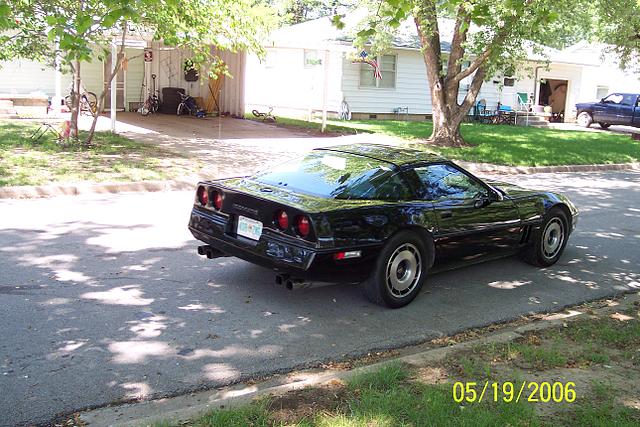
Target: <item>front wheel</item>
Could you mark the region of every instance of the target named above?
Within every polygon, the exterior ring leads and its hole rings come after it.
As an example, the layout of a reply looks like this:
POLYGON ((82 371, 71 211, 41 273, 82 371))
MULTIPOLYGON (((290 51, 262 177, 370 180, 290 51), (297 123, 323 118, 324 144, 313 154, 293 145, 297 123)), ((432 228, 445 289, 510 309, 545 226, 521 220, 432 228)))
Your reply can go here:
POLYGON ((418 294, 426 279, 427 265, 427 249, 425 243, 414 233, 402 231, 388 240, 378 257, 374 270, 371 275, 362 285, 362 289, 366 297, 372 302, 392 308, 400 308, 410 303, 418 294))
POLYGON ((566 214, 560 208, 554 208, 547 213, 542 228, 532 235, 532 242, 524 251, 522 255, 524 260, 529 263, 541 267, 547 267, 556 263, 562 254, 566 245, 569 233, 568 226, 568 220, 566 214))
POLYGON ((581 126, 587 128, 592 124, 593 120, 593 119, 590 113, 586 112, 582 112, 578 115, 577 119, 577 123, 581 126))

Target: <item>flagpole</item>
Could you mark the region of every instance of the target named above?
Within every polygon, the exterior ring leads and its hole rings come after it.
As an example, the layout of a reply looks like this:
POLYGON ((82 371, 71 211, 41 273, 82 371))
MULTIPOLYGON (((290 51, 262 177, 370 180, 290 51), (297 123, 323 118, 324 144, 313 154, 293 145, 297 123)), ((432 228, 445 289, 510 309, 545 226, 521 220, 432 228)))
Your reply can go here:
POLYGON ((330 52, 327 48, 325 51, 323 64, 324 66, 324 79, 322 101, 322 119, 321 132, 324 133, 326 128, 327 116, 327 108, 328 88, 329 82, 328 84, 329 74, 329 64, 330 52))

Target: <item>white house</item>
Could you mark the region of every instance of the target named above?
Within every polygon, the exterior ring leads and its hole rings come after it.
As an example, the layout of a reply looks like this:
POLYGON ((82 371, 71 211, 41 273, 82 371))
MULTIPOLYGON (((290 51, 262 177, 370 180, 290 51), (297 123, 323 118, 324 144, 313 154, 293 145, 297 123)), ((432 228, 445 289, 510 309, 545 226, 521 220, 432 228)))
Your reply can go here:
MULTIPOLYGON (((431 113, 430 97, 425 68, 415 25, 408 21, 403 24, 388 53, 378 58, 382 71, 382 80, 374 79, 372 66, 352 61, 355 55, 349 36, 357 20, 355 16, 347 19, 345 30, 337 30, 327 17, 276 30, 266 45, 266 57, 262 62, 255 56, 248 57, 246 72, 246 93, 247 110, 272 106, 277 114, 301 116, 326 108, 330 114, 338 114, 347 104, 353 118, 397 118, 397 112, 407 113, 413 119, 429 118, 431 113)), ((566 121, 576 118, 575 103, 599 99, 610 92, 621 91, 640 92, 638 77, 620 69, 612 59, 603 54, 604 46, 580 43, 563 50, 546 48, 544 55, 531 53, 514 76, 495 76, 484 83, 478 99, 484 99, 488 108, 494 109, 498 103, 518 108, 519 92, 524 100, 532 104, 534 110, 542 110, 543 106, 550 105, 554 113, 563 113, 566 121)), ((454 21, 444 19, 439 22, 443 53, 449 49, 454 21)), ((461 99, 469 83, 471 76, 461 83, 461 99)))
MULTIPOLYGON (((133 36, 126 40, 124 70, 117 75, 116 105, 118 110, 134 110, 147 96, 147 90, 152 88, 152 75, 157 75, 156 88, 162 95, 162 89, 168 87, 182 88, 190 95, 201 98, 204 103, 211 95, 206 70, 202 70, 198 81, 187 81, 183 72, 184 61, 190 57, 189 51, 166 46, 156 41, 152 42, 133 36)), ((68 95, 71 85, 72 75, 59 73, 49 64, 20 59, 7 62, 0 62, 0 100, 8 100, 15 104, 15 109, 20 111, 20 105, 33 105, 33 100, 53 100, 56 96, 56 79, 60 80, 61 97, 68 95)), ((244 115, 244 76, 246 57, 245 53, 236 53, 221 51, 219 55, 226 63, 233 77, 223 79, 216 95, 219 112, 240 116, 244 115)), ((98 95, 102 92, 105 79, 111 72, 111 60, 110 55, 105 61, 95 60, 81 64, 81 79, 85 89, 98 95)), ((108 111, 110 104, 108 91, 105 106, 108 111)))

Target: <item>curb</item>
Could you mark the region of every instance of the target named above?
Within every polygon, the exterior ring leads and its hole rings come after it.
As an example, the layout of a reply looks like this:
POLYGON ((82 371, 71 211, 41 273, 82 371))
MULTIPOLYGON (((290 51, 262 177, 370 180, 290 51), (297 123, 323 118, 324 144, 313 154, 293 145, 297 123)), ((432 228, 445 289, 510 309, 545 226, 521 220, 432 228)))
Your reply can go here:
POLYGON ((469 171, 479 173, 519 174, 554 173, 579 172, 598 172, 613 171, 640 170, 640 162, 627 163, 607 164, 577 165, 549 166, 535 166, 531 167, 521 166, 506 166, 483 163, 477 163, 453 160, 469 171))
POLYGON ((249 403, 256 398, 267 395, 280 395, 287 392, 336 381, 344 381, 356 375, 377 370, 386 365, 393 363, 400 363, 420 367, 426 364, 440 361, 453 353, 483 344, 510 342, 528 332, 550 328, 568 322, 583 318, 585 314, 609 314, 631 306, 640 300, 640 292, 618 295, 619 300, 595 309, 579 312, 568 307, 558 312, 547 314, 542 320, 518 326, 508 327, 504 330, 475 339, 444 347, 438 347, 416 352, 347 370, 306 370, 278 376, 266 381, 256 383, 250 382, 208 391, 202 391, 180 396, 100 408, 80 413, 80 419, 90 425, 129 427, 149 426, 161 422, 179 422, 197 417, 210 410, 234 407, 249 403))
POLYGON ((196 176, 184 177, 173 180, 155 180, 135 182, 128 182, 118 183, 114 182, 100 183, 87 183, 33 186, 22 186, 0 187, 0 199, 23 199, 40 198, 60 196, 71 196, 87 194, 108 194, 128 192, 153 192, 177 190, 193 190, 198 181, 207 178, 196 176))

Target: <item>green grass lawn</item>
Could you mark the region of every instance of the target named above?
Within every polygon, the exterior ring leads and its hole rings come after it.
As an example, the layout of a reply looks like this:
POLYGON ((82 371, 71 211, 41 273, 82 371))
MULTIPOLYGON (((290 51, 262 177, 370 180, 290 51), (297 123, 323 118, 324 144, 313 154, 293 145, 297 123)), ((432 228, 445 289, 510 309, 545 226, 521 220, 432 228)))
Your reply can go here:
MULTIPOLYGON (((640 379, 640 314, 633 307, 616 319, 606 316, 585 315, 585 319, 569 322, 565 325, 526 333, 512 342, 482 345, 453 353, 441 362, 427 362, 420 366, 406 366, 393 362, 376 371, 360 374, 345 382, 338 381, 259 399, 248 405, 212 411, 199 418, 178 424, 182 426, 296 426, 300 427, 411 426, 635 426, 640 425, 640 410, 637 406, 640 396, 635 386, 640 379), (561 383, 562 395, 557 388, 554 401, 550 394, 528 386, 521 400, 515 386, 520 384, 561 383), (454 398, 455 383, 472 384, 477 392, 475 399, 454 398), (492 385, 482 401, 477 400, 487 381, 501 385, 495 392, 492 385), (561 398, 568 388, 575 392, 572 398, 561 398)), ((173 425, 166 422, 155 427, 173 425)))
POLYGON ((40 125, 34 123, 10 121, 0 121, 0 186, 37 185, 52 183, 66 183, 88 181, 98 182, 113 181, 136 181, 166 179, 188 174, 195 166, 194 161, 178 154, 161 149, 106 132, 96 132, 92 147, 86 148, 76 145, 62 145, 57 143, 53 133, 48 133, 36 143, 29 138, 40 125))
MULTIPOLYGON (((423 141, 431 135, 432 122, 395 121, 391 120, 363 120, 345 121, 329 120, 327 129, 332 132, 347 133, 378 133, 402 138, 410 145, 425 148, 453 159, 513 166, 534 166, 624 163, 640 161, 640 141, 634 141, 627 135, 622 135, 611 132, 590 132, 557 130, 530 127, 463 123, 461 132, 466 141, 473 146, 462 148, 448 148, 426 145, 423 141)), ((278 117, 278 125, 319 129, 319 123, 282 117, 278 117)))

